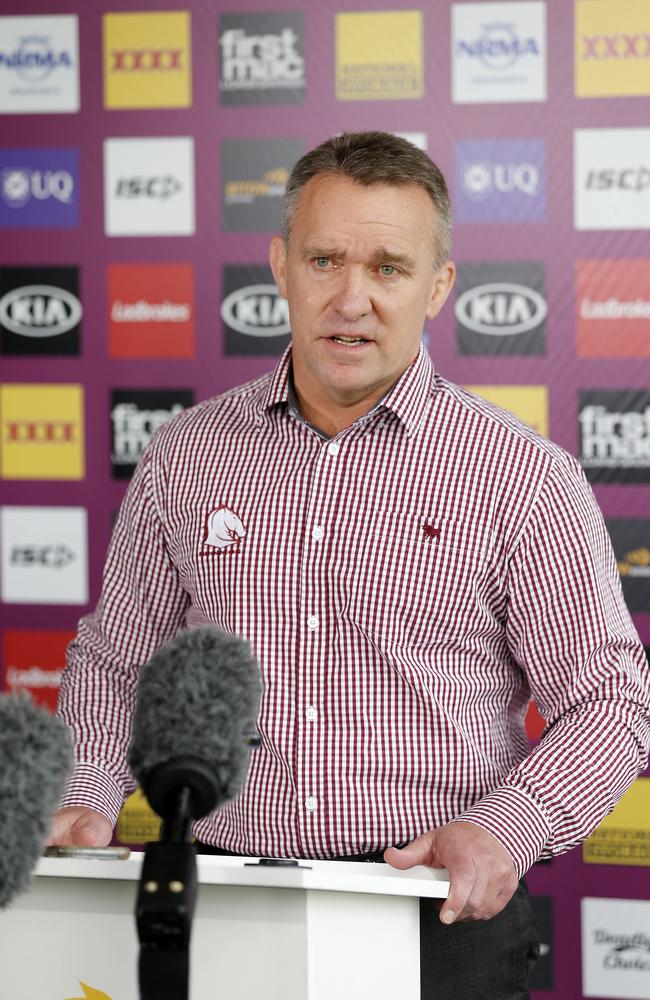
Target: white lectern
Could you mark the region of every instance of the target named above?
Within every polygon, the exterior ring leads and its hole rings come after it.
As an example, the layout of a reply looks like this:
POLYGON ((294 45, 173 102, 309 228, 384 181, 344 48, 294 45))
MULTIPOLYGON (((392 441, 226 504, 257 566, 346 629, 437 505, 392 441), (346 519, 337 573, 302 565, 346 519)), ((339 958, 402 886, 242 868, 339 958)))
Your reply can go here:
MULTIPOLYGON (((419 1000, 419 897, 446 897, 449 886, 447 872, 418 867, 402 873, 383 864, 316 861, 300 861, 296 867, 262 867, 257 859, 198 856, 199 894, 193 927, 191 953, 191 1000, 419 1000)), ((29 891, 0 916, 0 997, 4 1000, 138 1000, 137 971, 138 941, 133 913, 142 855, 134 854, 127 861, 41 859, 29 891)))

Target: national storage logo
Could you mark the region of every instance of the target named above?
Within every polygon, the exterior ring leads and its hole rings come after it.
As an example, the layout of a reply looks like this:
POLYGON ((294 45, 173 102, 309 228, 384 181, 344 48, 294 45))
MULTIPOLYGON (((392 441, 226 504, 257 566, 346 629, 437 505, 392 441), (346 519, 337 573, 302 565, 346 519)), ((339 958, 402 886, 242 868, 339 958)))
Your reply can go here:
POLYGON ((646 95, 650 94, 650 37, 647 0, 599 0, 598 4, 590 0, 575 0, 575 92, 578 97, 600 97, 646 95))
POLYGON ((614 259, 582 260, 576 261, 576 313, 577 351, 579 357, 601 357, 650 358, 650 258, 642 259, 614 259))
POLYGON ((0 354, 14 356, 55 355, 78 355, 80 351, 80 332, 83 309, 79 296, 79 280, 77 267, 0 267, 0 354))
POLYGON ((422 12, 418 10, 403 11, 336 13, 336 97, 340 100, 394 100, 417 99, 424 97, 424 68, 422 34, 422 12))
POLYGON ((0 113, 43 113, 78 112, 79 105, 78 18, 72 15, 53 15, 49 16, 0 16, 0 113))
POLYGON ((577 129, 574 135, 574 189, 575 227, 579 230, 603 230, 650 229, 650 128, 603 128, 599 129, 577 129))
POLYGON ((113 479, 129 479, 136 465, 156 430, 170 419, 193 404, 193 391, 189 389, 115 389, 111 395, 111 463, 113 479))
POLYGON ((108 308, 109 356, 113 358, 192 358, 194 354, 194 267, 189 263, 121 264, 108 265, 108 308))
POLYGON ((467 390, 512 413, 524 423, 541 435, 548 436, 548 390, 546 386, 538 385, 466 385, 467 390))
POLYGON ((501 223, 543 221, 545 216, 545 149, 543 139, 487 139, 483 140, 463 140, 455 144, 455 219, 459 222, 497 222, 501 223))
POLYGON ((106 108, 185 108, 191 106, 191 36, 190 13, 186 11, 155 12, 141 13, 111 13, 103 16, 104 43, 104 102, 106 108))
POLYGON ((579 409, 580 461, 590 482, 650 483, 650 389, 594 389, 581 391, 579 399, 579 409))
POLYGON ((522 2, 452 3, 452 98, 455 103, 487 103, 541 101, 546 100, 546 4, 537 0, 522 2))
POLYGON ((104 141, 104 157, 105 232, 110 236, 169 235, 192 235, 195 230, 194 165, 194 145, 192 137, 158 137, 154 138, 113 138, 104 141))
POLYGON ((79 226, 79 152, 77 148, 54 147, 50 148, 0 148, 0 228, 71 228, 79 226))
POLYGON ((227 232, 248 230, 255 231, 261 230, 276 231, 280 228, 282 212, 282 201, 289 174, 295 163, 304 153, 305 145, 302 140, 277 138, 267 139, 224 140, 221 145, 222 207, 222 229, 227 232))
POLYGON ((459 351, 462 355, 542 355, 545 350, 545 321, 547 310, 545 291, 544 265, 540 262, 494 262, 459 263, 456 286, 457 294, 455 310, 459 351))
POLYGON ((583 845, 583 862, 591 864, 606 864, 650 867, 650 778, 640 776, 632 785, 616 805, 613 811, 600 824, 583 845))
POLYGON ((5 479, 78 480, 84 477, 84 448, 83 387, 79 385, 49 384, 8 384, 0 386, 0 475, 5 479))
POLYGON ((87 526, 87 510, 75 507, 28 506, 7 506, 0 509, 0 599, 5 603, 24 604, 85 605, 88 601, 87 526))
POLYGON ((290 335, 288 304, 279 294, 274 282, 270 267, 262 265, 225 265, 223 273, 223 295, 221 313, 224 326, 224 351, 226 355, 243 356, 251 355, 266 356, 279 356, 289 343, 290 335))
POLYGON ((219 15, 220 97, 222 105, 287 104, 302 103, 305 92, 304 29, 302 12, 265 12, 261 13, 225 13, 219 15))

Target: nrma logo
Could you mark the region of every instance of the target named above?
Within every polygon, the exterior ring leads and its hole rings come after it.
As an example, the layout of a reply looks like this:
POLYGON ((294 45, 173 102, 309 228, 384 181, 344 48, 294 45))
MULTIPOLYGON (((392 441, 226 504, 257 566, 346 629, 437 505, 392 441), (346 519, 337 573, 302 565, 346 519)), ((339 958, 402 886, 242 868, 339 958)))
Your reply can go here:
POLYGON ((470 40, 460 40, 457 44, 457 54, 462 57, 469 57, 477 60, 490 69, 500 71, 507 70, 517 62, 521 57, 531 55, 537 57, 541 55, 538 40, 532 36, 523 36, 519 35, 515 24, 502 22, 481 25, 481 33, 477 38, 470 40))

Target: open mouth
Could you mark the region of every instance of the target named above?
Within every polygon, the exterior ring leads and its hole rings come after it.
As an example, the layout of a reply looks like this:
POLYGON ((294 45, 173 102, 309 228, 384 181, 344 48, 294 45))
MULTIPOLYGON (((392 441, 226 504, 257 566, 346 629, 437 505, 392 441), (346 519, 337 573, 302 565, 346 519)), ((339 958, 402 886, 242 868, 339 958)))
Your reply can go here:
POLYGON ((368 338, 360 337, 350 337, 335 335, 329 338, 329 339, 341 345, 353 347, 361 345, 369 342, 368 338))

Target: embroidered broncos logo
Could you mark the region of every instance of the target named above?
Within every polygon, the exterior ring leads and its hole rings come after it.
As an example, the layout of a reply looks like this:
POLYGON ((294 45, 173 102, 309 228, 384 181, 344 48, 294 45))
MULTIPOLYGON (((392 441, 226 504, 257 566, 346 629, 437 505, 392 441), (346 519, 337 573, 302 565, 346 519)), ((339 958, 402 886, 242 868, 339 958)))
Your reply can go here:
POLYGON ((246 535, 247 531, 240 518, 237 514, 226 506, 222 505, 210 513, 207 518, 204 539, 204 543, 219 549, 223 549, 232 546, 237 546, 246 535))

